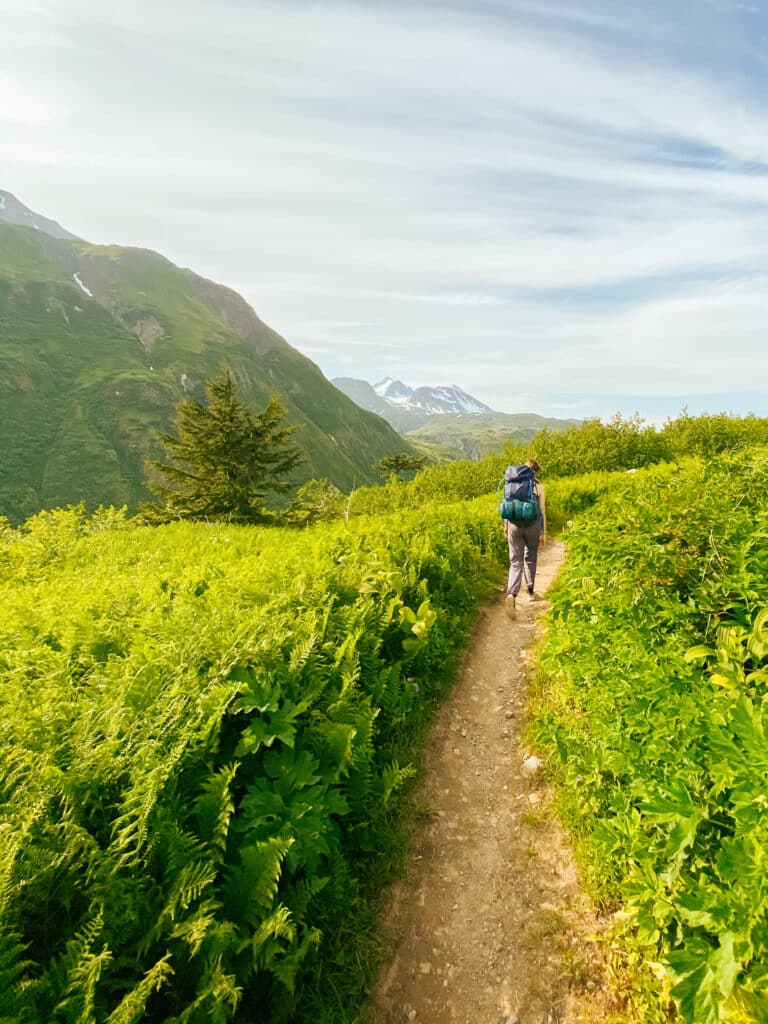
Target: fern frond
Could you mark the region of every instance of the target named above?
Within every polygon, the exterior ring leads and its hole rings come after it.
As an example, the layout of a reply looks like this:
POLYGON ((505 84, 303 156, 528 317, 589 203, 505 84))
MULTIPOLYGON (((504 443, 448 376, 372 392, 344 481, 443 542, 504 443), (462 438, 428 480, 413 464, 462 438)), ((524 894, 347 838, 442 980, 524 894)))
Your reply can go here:
POLYGON ((153 992, 159 991, 175 973, 170 963, 171 955, 168 953, 153 965, 145 974, 139 983, 126 995, 112 1012, 107 1019, 106 1024, 135 1024, 143 1018, 145 1012, 147 1000, 153 992))
POLYGON ((330 880, 328 877, 314 876, 299 880, 291 889, 290 903, 294 916, 300 920, 303 918, 311 902, 322 890, 326 888, 330 880))
POLYGON ((194 808, 200 836, 207 844, 217 865, 222 862, 225 854, 229 826, 235 807, 231 791, 231 786, 239 767, 239 761, 232 764, 223 766, 205 781, 200 794, 195 801, 194 808))
POLYGON ((225 1024, 232 1019, 242 996, 242 988, 238 986, 235 977, 224 970, 220 960, 216 960, 207 970, 198 988, 198 992, 194 1000, 179 1016, 166 1020, 164 1024, 194 1024, 205 1019, 206 1024, 225 1024))
POLYGON ((21 1016, 22 995, 17 988, 17 984, 29 963, 24 959, 26 951, 19 935, 13 931, 4 927, 0 927, 0 1024, 3 1017, 11 1017, 18 1020, 21 1016))
POLYGON ((275 955, 275 941, 282 939, 289 943, 294 941, 296 934, 296 930, 292 920, 291 911, 281 903, 273 913, 268 916, 255 931, 251 942, 255 966, 260 967, 268 967, 270 961, 275 955))
POLYGON ((189 956, 194 957, 199 953, 203 943, 217 924, 222 905, 216 900, 204 900, 195 910, 193 914, 176 923, 169 937, 180 939, 189 947, 189 956))
POLYGON ((316 747, 319 759, 321 779, 326 783, 333 783, 348 773, 354 757, 354 743, 357 733, 356 726, 328 719, 323 719, 311 729, 312 740, 316 747))
POLYGON ((96 1013, 96 990, 103 971, 114 957, 105 943, 99 952, 94 952, 92 948, 103 928, 103 909, 100 909, 91 922, 67 944, 67 950, 64 956, 62 966, 67 968, 68 984, 63 998, 56 1007, 57 1010, 67 1010, 69 1019, 75 1024, 98 1024, 96 1013))
POLYGON ((225 900, 231 919, 255 925, 272 909, 276 896, 284 858, 294 843, 293 839, 276 836, 243 848, 240 852, 240 864, 230 869, 225 890, 225 900))
POLYGON ((135 784, 133 789, 126 795, 123 813, 114 821, 112 850, 115 871, 136 866, 147 836, 149 818, 156 805, 159 794, 167 778, 162 766, 156 766, 153 770, 147 771, 140 783, 135 784))
POLYGON ((391 799, 398 789, 409 779, 414 777, 416 773, 415 768, 410 764, 400 768, 396 760, 382 770, 379 782, 379 789, 382 803, 385 808, 389 805, 391 799))
POLYGON ((300 966, 311 949, 318 946, 322 936, 319 929, 312 928, 307 930, 301 942, 293 947, 283 955, 274 959, 268 966, 269 971, 278 979, 292 995, 295 990, 295 983, 300 966))
POLYGON ((318 638, 317 633, 313 632, 302 641, 294 645, 291 650, 288 665, 288 671, 292 674, 297 674, 301 672, 307 664, 317 644, 318 638))
MULTIPOLYGON (((187 752, 188 737, 185 732, 171 751, 164 752, 162 761, 150 767, 137 762, 133 775, 133 785, 124 798, 123 812, 114 822, 112 852, 116 870, 136 865, 147 842, 150 818, 156 807, 159 797, 169 778, 173 776, 177 764, 187 752)), ((154 759, 158 755, 153 751, 151 755, 154 759)))
POLYGON ((180 913, 185 910, 204 893, 206 889, 214 883, 217 877, 217 869, 209 860, 200 860, 186 865, 179 871, 158 920, 157 932, 160 933, 163 922, 173 923, 177 920, 180 913))

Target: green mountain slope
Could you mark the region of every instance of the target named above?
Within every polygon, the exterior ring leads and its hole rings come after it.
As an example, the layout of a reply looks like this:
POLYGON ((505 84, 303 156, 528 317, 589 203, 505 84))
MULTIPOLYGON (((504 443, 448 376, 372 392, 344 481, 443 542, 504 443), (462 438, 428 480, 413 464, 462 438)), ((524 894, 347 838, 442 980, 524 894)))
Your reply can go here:
POLYGON ((579 425, 580 420, 548 418, 535 414, 480 413, 432 416, 429 420, 417 429, 408 431, 405 436, 417 449, 438 458, 451 457, 446 449, 451 450, 454 458, 467 458, 477 460, 488 454, 501 452, 505 444, 511 440, 515 443, 527 443, 543 428, 555 431, 579 425))
POLYGON ((372 464, 384 455, 411 450, 410 445, 379 417, 364 411, 330 384, 318 368, 266 325, 239 295, 147 250, 97 246, 75 238, 56 238, 30 228, 9 224, 0 217, 0 513, 15 522, 43 508, 73 502, 128 504, 132 509, 148 496, 143 483, 145 458, 160 455, 153 431, 170 429, 175 406, 186 393, 204 399, 202 381, 230 365, 245 399, 263 405, 272 391, 279 391, 289 410, 289 420, 302 426, 297 439, 309 456, 296 479, 325 476, 342 489, 379 479, 372 464))

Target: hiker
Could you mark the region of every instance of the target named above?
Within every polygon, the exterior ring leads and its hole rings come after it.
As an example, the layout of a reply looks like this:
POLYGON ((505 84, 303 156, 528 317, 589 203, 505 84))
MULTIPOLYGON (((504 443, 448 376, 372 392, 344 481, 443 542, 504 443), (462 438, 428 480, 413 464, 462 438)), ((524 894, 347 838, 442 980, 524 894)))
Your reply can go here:
MULTIPOLYGON (((533 493, 538 506, 538 518, 527 524, 518 524, 504 519, 504 533, 508 541, 510 564, 507 587, 506 607, 508 616, 514 619, 516 610, 516 600, 520 590, 523 578, 525 579, 529 601, 539 600, 535 587, 538 546, 546 544, 546 512, 545 491, 540 481, 536 478, 533 487, 533 493)), ((525 462, 537 475, 541 467, 534 458, 525 462)))

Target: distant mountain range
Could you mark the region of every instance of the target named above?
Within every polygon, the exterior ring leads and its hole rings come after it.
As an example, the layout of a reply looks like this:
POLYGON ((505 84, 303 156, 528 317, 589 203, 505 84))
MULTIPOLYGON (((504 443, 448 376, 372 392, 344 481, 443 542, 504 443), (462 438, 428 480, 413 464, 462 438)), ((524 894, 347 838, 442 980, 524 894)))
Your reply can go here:
POLYGON ((233 370, 242 398, 262 407, 274 390, 285 400, 290 421, 302 427, 296 438, 308 455, 297 480, 325 476, 342 489, 379 480, 374 464, 382 456, 413 450, 386 422, 357 406, 330 384, 318 367, 264 323, 238 293, 175 265, 152 250, 92 245, 25 206, 9 192, 0 190, 0 514, 15 523, 43 508, 79 502, 136 506, 149 496, 144 483, 144 460, 162 455, 155 431, 171 432, 176 403, 187 394, 204 400, 203 382, 226 365, 233 370))
POLYGON ((510 439, 517 443, 528 442, 541 429, 559 430, 578 424, 580 420, 547 418, 533 413, 508 414, 496 412, 457 385, 411 388, 399 380, 388 377, 374 385, 356 378, 333 378, 332 383, 362 407, 379 414, 423 452, 436 459, 464 458, 477 459, 488 453, 500 451, 510 439))
POLYGON ((388 377, 374 385, 356 378, 333 378, 332 383, 361 407, 380 415, 399 431, 404 432, 415 429, 424 424, 430 417, 454 414, 474 415, 494 412, 488 406, 473 397, 457 385, 444 385, 412 389, 399 380, 388 377))
POLYGON ((429 415, 439 415, 455 413, 477 414, 493 411, 490 407, 474 398, 457 385, 429 387, 409 388, 400 381, 388 377, 372 387, 376 394, 381 398, 398 407, 415 411, 422 411, 429 415))

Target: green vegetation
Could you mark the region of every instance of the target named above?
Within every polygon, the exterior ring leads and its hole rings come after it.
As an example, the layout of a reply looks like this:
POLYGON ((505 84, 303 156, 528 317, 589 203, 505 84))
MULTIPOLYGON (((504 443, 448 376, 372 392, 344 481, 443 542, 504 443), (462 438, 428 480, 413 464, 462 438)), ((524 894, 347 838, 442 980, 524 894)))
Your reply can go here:
POLYGON ((372 903, 390 869, 398 789, 409 776, 418 739, 450 676, 477 609, 502 567, 495 510, 484 501, 452 508, 297 530, 183 523, 133 528, 114 512, 85 519, 80 509, 43 514, 1 535, 0 716, 3 793, 0 809, 0 919, 0 1018, 37 1024, 93 1022, 327 1021, 353 1020, 374 961, 360 959, 371 924, 372 903))
POLYGON ((765 701, 768 678, 768 465, 766 420, 685 416, 656 431, 635 420, 585 424, 570 436, 544 431, 527 448, 424 470, 411 481, 361 488, 347 498, 322 477, 302 487, 287 515, 304 529, 182 522, 142 527, 109 509, 87 517, 82 507, 38 515, 17 530, 0 524, 0 864, 0 1019, 28 1024, 193 1024, 253 1021, 353 1024, 376 965, 375 900, 397 864, 400 795, 418 760, 426 724, 447 688, 479 605, 501 577, 506 557, 494 493, 505 464, 535 455, 545 467, 550 529, 568 525, 568 561, 557 586, 539 660, 541 685, 533 731, 548 759, 592 889, 617 920, 616 942, 632 966, 627 1012, 646 1024, 662 1019, 671 998, 684 1024, 757 1024, 768 1017, 768 930, 765 701), (680 459, 684 445, 700 457, 680 459))
POLYGON ((308 481, 299 488, 296 495, 284 517, 287 521, 297 525, 308 525, 318 522, 330 522, 342 518, 345 514, 349 499, 325 478, 321 479, 308 481))
POLYGON ((163 455, 155 434, 170 431, 175 408, 184 396, 204 400, 203 382, 217 374, 223 364, 232 368, 243 401, 261 409, 278 392, 288 411, 288 423, 302 428, 297 440, 308 456, 290 479, 297 484, 324 476, 342 490, 379 479, 373 465, 379 457, 412 451, 409 445, 378 417, 362 411, 328 382, 317 367, 266 326, 238 294, 176 267, 158 254, 144 250, 94 246, 79 240, 56 239, 39 232, 0 222, 0 513, 17 524, 41 509, 84 501, 90 510, 101 504, 126 505, 132 510, 151 498, 144 481, 144 462, 163 455), (73 280, 75 272, 93 296, 86 295, 73 280))
POLYGON ((566 816, 580 840, 584 869, 598 898, 620 912, 620 940, 636 963, 654 970, 630 997, 639 1021, 666 1020, 665 1006, 671 996, 686 1024, 768 1020, 768 889, 764 880, 768 847, 768 817, 763 806, 768 785, 768 454, 762 451, 648 470, 616 484, 568 530, 568 561, 553 595, 550 625, 539 658, 543 692, 533 735, 548 754, 561 788, 566 816))
POLYGON ((386 477, 390 475, 394 475, 400 479, 403 479, 405 473, 412 476, 423 468, 426 461, 424 456, 405 454, 397 454, 397 455, 385 457, 377 461, 376 466, 380 473, 386 477))
POLYGON ((285 409, 273 395, 265 409, 256 415, 237 399, 236 386, 229 371, 205 383, 208 400, 206 406, 188 397, 180 403, 176 418, 177 437, 165 434, 160 435, 171 463, 153 461, 150 465, 160 479, 150 481, 150 487, 162 500, 163 506, 152 508, 152 515, 168 521, 175 519, 224 519, 229 522, 248 523, 267 522, 274 516, 267 503, 268 497, 285 492, 288 488, 283 479, 302 461, 303 452, 290 440, 297 428, 284 426, 285 409))
POLYGON ((520 444, 529 443, 542 430, 554 432, 579 426, 579 421, 548 418, 533 414, 482 413, 478 414, 449 414, 432 416, 418 428, 406 431, 404 437, 418 449, 452 459, 460 458, 479 459, 489 454, 500 454, 509 443, 520 444))
MULTIPOLYGON (((692 417, 685 414, 659 428, 645 424, 638 416, 625 419, 618 415, 607 424, 595 419, 557 431, 544 428, 528 444, 508 444, 500 455, 488 455, 476 462, 462 461, 428 467, 408 483, 391 478, 384 487, 359 487, 351 496, 350 509, 354 515, 419 507, 446 500, 467 500, 495 491, 507 465, 535 458, 542 467, 541 477, 547 482, 575 476, 590 478, 583 484, 594 498, 601 488, 600 474, 633 470, 665 462, 672 462, 691 454, 710 456, 725 452, 734 452, 753 445, 768 444, 768 418, 751 417, 737 418, 723 414, 692 417)), ((568 514, 578 511, 576 498, 568 498, 568 514)))
POLYGON ((425 464, 430 465, 446 462, 458 461, 468 457, 460 449, 445 443, 425 441, 416 438, 408 437, 409 442, 416 452, 425 457, 425 464))

